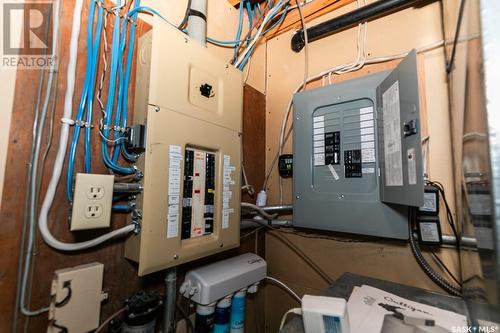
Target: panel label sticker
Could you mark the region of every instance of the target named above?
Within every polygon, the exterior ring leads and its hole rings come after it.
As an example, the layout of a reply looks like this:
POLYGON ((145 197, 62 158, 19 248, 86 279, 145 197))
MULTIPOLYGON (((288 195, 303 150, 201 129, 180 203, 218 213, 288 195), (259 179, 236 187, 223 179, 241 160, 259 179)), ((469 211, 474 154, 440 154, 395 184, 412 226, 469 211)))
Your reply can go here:
POLYGON ((325 146, 325 142, 324 140, 322 141, 314 141, 313 144, 314 147, 323 147, 325 146))
POLYGON ((374 134, 374 128, 372 127, 368 127, 364 128, 361 128, 360 130, 360 134, 363 135, 374 134))
POLYGON ((362 163, 371 163, 376 162, 376 158, 375 149, 373 148, 370 148, 366 149, 362 149, 361 152, 362 159, 362 163))
POLYGON ((325 165, 325 155, 323 154, 314 154, 314 166, 321 166, 325 165))
POLYGON ((231 159, 229 155, 224 155, 223 160, 223 195, 222 200, 223 198, 222 222, 222 229, 226 229, 229 228, 230 215, 235 210, 230 208, 230 204, 232 196, 232 191, 230 191, 230 186, 236 184, 232 178, 232 174, 235 170, 235 167, 231 165, 230 161, 231 159))
POLYGON ((371 142, 363 142, 361 143, 361 147, 362 149, 366 149, 375 148, 375 144, 372 140, 371 142))
POLYGON ((365 174, 371 174, 375 173, 375 168, 367 167, 369 168, 362 168, 362 173, 365 174))
POLYGON ((360 124, 360 128, 371 127, 373 128, 374 124, 374 121, 372 120, 368 120, 366 121, 361 121, 360 124))
POLYGON ((361 114, 360 117, 360 121, 366 121, 373 120, 373 113, 367 113, 365 114, 361 114))
POLYGON ((372 141, 376 140, 375 139, 374 135, 372 134, 368 134, 370 135, 362 135, 361 138, 361 142, 372 141))
POLYGON ((369 106, 371 107, 365 107, 360 109, 360 114, 361 114, 373 113, 373 107, 369 106))
POLYGON ((391 87, 384 92, 382 96, 383 104, 383 117, 384 139, 385 183, 386 186, 403 186, 403 167, 402 158, 401 135, 400 109, 399 88, 399 83, 397 80, 391 87))
POLYGON ((167 239, 178 237, 179 231, 179 213, 180 191, 181 173, 180 166, 182 158, 181 147, 176 145, 169 145, 169 165, 168 188, 168 197, 167 220, 167 239))
POLYGON ((324 127, 319 127, 321 128, 314 128, 314 132, 313 130, 314 135, 323 134, 324 134, 324 127))
POLYGON ((313 128, 320 128, 324 127, 324 122, 322 121, 318 122, 314 122, 313 124, 313 128))

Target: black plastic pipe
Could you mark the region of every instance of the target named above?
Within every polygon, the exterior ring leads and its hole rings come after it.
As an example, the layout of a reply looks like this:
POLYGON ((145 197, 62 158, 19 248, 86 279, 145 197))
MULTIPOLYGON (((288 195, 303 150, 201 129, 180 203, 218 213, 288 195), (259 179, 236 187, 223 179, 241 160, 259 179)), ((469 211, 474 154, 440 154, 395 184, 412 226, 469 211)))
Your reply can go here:
MULTIPOLYGON (((330 35, 341 30, 351 27, 360 23, 366 21, 403 9, 423 0, 380 0, 360 8, 307 29, 308 42, 312 42, 330 35)), ((299 30, 292 38, 291 43, 292 50, 299 53, 305 45, 303 30, 299 30)))

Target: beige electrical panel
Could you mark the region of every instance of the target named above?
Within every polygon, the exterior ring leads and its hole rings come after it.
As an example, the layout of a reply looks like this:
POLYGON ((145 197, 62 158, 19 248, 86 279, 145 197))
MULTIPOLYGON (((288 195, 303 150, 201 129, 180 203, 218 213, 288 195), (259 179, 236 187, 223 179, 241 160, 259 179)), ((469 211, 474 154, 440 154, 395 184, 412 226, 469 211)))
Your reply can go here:
POLYGON ((139 275, 144 275, 239 246, 242 103, 243 89, 241 72, 213 55, 203 46, 192 40, 188 36, 160 20, 156 20, 152 31, 140 39, 139 46, 134 115, 134 124, 146 124, 146 150, 136 165, 144 173, 143 184, 144 190, 138 199, 138 208, 142 216, 140 233, 129 238, 126 243, 125 256, 139 263, 139 275))

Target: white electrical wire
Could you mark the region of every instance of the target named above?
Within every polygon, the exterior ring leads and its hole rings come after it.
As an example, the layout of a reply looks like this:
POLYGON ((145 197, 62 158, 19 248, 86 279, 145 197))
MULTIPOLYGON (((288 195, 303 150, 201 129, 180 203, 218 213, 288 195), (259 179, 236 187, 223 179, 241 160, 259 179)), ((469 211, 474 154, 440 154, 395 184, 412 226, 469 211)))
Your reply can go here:
POLYGON ((267 276, 266 279, 272 282, 286 291, 300 304, 302 304, 302 300, 298 295, 297 293, 296 293, 289 287, 284 283, 281 281, 273 277, 269 276, 267 276))
MULTIPOLYGON (((367 23, 366 22, 358 24, 356 43, 357 41, 357 56, 354 62, 342 65, 335 69, 335 71, 329 71, 318 77, 320 78, 328 74, 330 83, 331 85, 331 74, 342 74, 357 70, 361 68, 365 65, 366 59, 367 28, 367 23), (362 34, 364 38, 360 38, 362 34)), ((313 80, 312 78, 308 78, 306 77, 303 83, 292 94, 281 124, 279 142, 278 151, 278 155, 282 155, 285 142, 285 131, 291 111, 293 100, 293 95, 298 92, 305 89, 307 83, 313 80)), ((280 204, 283 203, 283 183, 280 177, 278 181, 279 185, 279 200, 280 204)), ((303 23, 302 30, 304 31, 305 51, 307 55, 307 35, 304 20, 303 23)), ((361 7, 361 1, 357 0, 357 8, 361 7)), ((363 5, 367 4, 366 0, 363 0, 363 5)), ((299 15, 300 13, 300 6, 299 8, 299 15)))
MULTIPOLYGON (((96 246, 113 238, 126 235, 134 231, 135 225, 131 224, 91 240, 78 243, 67 243, 57 240, 50 231, 48 225, 48 215, 53 202, 62 171, 64 163, 67 147, 72 114, 73 100, 75 85, 76 67, 78 52, 78 39, 80 30, 83 0, 76 0, 73 15, 72 29, 70 43, 70 50, 67 73, 67 80, 61 129, 59 143, 59 147, 55 161, 52 175, 42 206, 39 217, 38 226, 44 240, 49 246, 62 251, 76 251, 90 248, 96 246)), ((53 29, 54 33, 57 29, 53 29)))
POLYGON ((266 212, 260 207, 256 205, 249 203, 245 202, 241 202, 241 207, 243 207, 251 209, 256 211, 260 214, 259 215, 269 220, 272 220, 276 218, 278 214, 269 214, 266 212))
POLYGON ((289 314, 293 314, 302 315, 302 312, 301 308, 294 308, 290 310, 289 310, 283 315, 279 329, 279 330, 283 329, 284 326, 287 318, 289 314))
POLYGON ((253 49, 253 47, 259 39, 260 39, 264 29, 268 23, 285 3, 287 3, 290 1, 286 1, 284 2, 282 1, 274 7, 268 12, 260 26, 257 32, 253 38, 251 42, 240 55, 234 65, 236 67, 238 67, 245 58, 248 53, 253 49))

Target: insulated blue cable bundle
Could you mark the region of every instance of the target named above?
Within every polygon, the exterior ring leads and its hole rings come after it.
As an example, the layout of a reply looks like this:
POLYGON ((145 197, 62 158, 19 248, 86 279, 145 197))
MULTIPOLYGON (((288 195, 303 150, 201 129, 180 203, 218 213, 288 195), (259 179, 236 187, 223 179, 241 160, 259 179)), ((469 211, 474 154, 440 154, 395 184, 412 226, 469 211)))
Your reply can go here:
MULTIPOLYGON (((128 93, 130 80, 134 46, 135 46, 135 23, 138 13, 136 12, 130 17, 134 23, 130 26, 129 42, 125 67, 125 75, 121 70, 120 72, 121 76, 118 103, 118 108, 117 113, 121 112, 121 123, 115 123, 116 126, 120 126, 122 128, 126 128, 127 124, 128 104, 128 93)), ((126 150, 126 148, 122 141, 118 141, 115 149, 113 158, 116 163, 118 159, 120 151, 127 160, 134 162, 136 158, 126 150)), ((123 52, 125 45, 126 29, 125 26, 122 32, 121 48, 121 52, 123 52)), ((136 0, 134 4, 134 10, 140 6, 140 1, 136 0)), ((122 53, 119 58, 123 57, 122 53)))
MULTIPOLYGON (((89 91, 87 95, 87 116, 86 120, 87 124, 92 124, 93 103, 96 81, 98 63, 98 59, 100 46, 101 34, 103 26, 103 13, 104 9, 100 6, 98 6, 98 18, 94 40, 94 43, 92 51, 92 55, 93 63, 91 69, 92 69, 89 91)), ((91 127, 87 126, 85 129, 85 172, 90 173, 91 171, 91 127)))
MULTIPOLYGON (((243 23, 243 16, 244 4, 244 0, 240 0, 239 15, 238 26, 236 34, 235 41, 240 41, 241 40, 241 36, 243 23)), ((237 57, 237 52, 239 44, 239 42, 235 46, 233 58, 233 62, 237 57)))
POLYGON ((250 1, 246 1, 246 8, 249 24, 249 32, 250 32, 247 39, 247 47, 251 39, 251 32, 253 25, 252 15, 252 11, 250 1))
MULTIPOLYGON (((104 125, 102 130, 104 137, 109 137, 109 134, 115 102, 117 75, 120 58, 119 56, 120 46, 120 16, 115 14, 113 32, 111 56, 110 73, 108 95, 103 125, 104 125)), ((119 174, 133 174, 136 170, 131 167, 123 167, 114 162, 109 155, 107 140, 102 139, 101 148, 103 160, 106 167, 119 174)), ((117 0, 117 8, 121 8, 121 0, 117 0)))
MULTIPOLYGON (((95 38, 93 38, 93 30, 96 1, 90 0, 89 5, 89 15, 87 29, 87 65, 82 93, 75 121, 74 131, 69 154, 66 194, 69 201, 72 201, 72 189, 74 166, 75 156, 85 110, 87 109, 87 120, 91 120, 92 106, 92 101, 94 93, 95 81, 95 76, 97 65, 97 59, 102 26, 102 9, 99 5, 97 28, 95 38)), ((85 144, 85 171, 90 172, 90 127, 86 127, 85 144)))
MULTIPOLYGON (((115 117, 115 125, 121 127, 126 126, 126 113, 128 108, 123 105, 127 103, 128 97, 128 86, 130 79, 130 72, 133 54, 127 55, 127 63, 125 73, 123 75, 122 61, 125 44, 126 28, 126 22, 124 22, 124 28, 120 30, 120 17, 117 15, 114 23, 109 84, 108 95, 104 120, 103 136, 108 137, 113 116, 113 112, 115 105, 115 96, 117 92, 117 75, 118 79, 117 113, 115 117)), ((126 167, 118 165, 116 156, 119 154, 120 150, 116 147, 112 158, 109 154, 107 142, 103 138, 101 147, 103 158, 105 165, 114 172, 121 174, 132 174, 136 172, 136 169, 132 167, 126 167)), ((166 21, 156 10, 146 6, 140 6, 138 0, 134 8, 127 13, 127 18, 136 18, 139 12, 147 12, 158 16, 166 21)), ((121 8, 121 0, 117 1, 117 8, 121 8)), ((133 52, 133 43, 129 47, 129 53, 133 52)), ((135 26, 132 26, 132 30, 135 35, 135 26)), ((130 155, 128 159, 133 159, 134 157, 130 155)), ((123 145, 120 141, 117 145, 123 145)), ((119 138, 119 133, 115 138, 119 138)))
MULTIPOLYGON (((280 17, 280 18, 264 31, 262 35, 264 35, 283 22, 288 12, 289 8, 289 6, 288 6, 284 8, 283 12, 280 17)), ((254 44, 241 62, 238 66, 238 69, 243 70, 248 62, 248 61, 252 54, 256 44, 254 44)), ((270 22, 275 19, 276 15, 278 14, 279 10, 283 4, 283 3, 279 2, 276 6, 271 8, 270 12, 275 12, 268 21, 270 22)))

